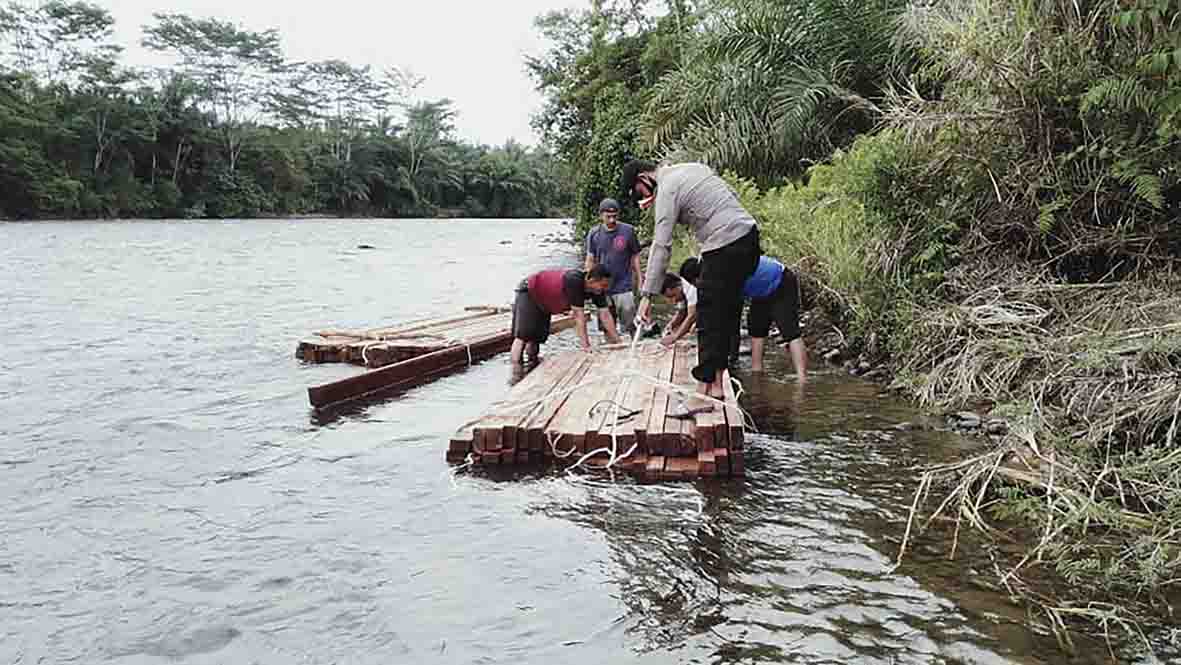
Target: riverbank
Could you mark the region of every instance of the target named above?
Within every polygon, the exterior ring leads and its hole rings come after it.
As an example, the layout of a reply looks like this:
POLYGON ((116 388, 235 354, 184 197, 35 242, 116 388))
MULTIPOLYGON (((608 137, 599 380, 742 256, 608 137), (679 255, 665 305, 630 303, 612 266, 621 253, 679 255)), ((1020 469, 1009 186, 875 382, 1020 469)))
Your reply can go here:
POLYGON ((1063 626, 1139 636, 1139 626, 1168 625, 1181 587, 1181 451, 1177 441, 1181 395, 1181 282, 1169 269, 1149 266, 1100 279, 1066 278, 1042 262, 997 249, 981 251, 969 234, 940 243, 938 250, 957 259, 927 273, 907 270, 905 240, 867 215, 863 180, 889 136, 878 136, 813 171, 808 185, 761 191, 748 182, 733 180, 745 204, 762 222, 765 251, 784 260, 801 275, 814 354, 905 395, 953 427, 982 437, 980 453, 958 463, 924 470, 918 479, 912 525, 915 533, 934 520, 952 520, 959 528, 980 530, 995 541, 1019 538, 1026 551, 1010 569, 997 569, 998 582, 1019 595, 1023 578, 1059 577, 1068 591, 1055 595, 1023 594, 1030 606, 1063 626))

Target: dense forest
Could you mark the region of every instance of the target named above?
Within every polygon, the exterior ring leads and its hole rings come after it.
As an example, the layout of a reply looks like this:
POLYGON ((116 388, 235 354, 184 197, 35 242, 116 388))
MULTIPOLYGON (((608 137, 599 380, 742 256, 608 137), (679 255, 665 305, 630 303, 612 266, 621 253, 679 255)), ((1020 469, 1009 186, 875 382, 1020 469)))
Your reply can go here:
POLYGON ((396 69, 380 71, 334 59, 295 63, 284 58, 280 36, 275 30, 253 31, 223 20, 159 12, 143 30, 143 45, 171 63, 158 69, 123 65, 121 49, 112 43, 114 22, 109 12, 94 3, 54 0, 33 4, 11 3, 0 7, 0 218, 170 217, 253 217, 316 213, 341 215, 522 217, 547 217, 570 207, 570 195, 550 154, 511 142, 492 148, 455 139, 455 111, 448 99, 422 100, 414 95, 421 81, 396 69))
MULTIPOLYGON (((725 174, 762 226, 765 250, 786 260, 801 275, 811 312, 841 342, 845 358, 886 368, 891 385, 937 413, 979 408, 1010 425, 976 457, 917 475, 916 528, 939 521, 1028 544, 1027 555, 1007 564, 991 582, 1030 601, 1036 621, 1070 645, 1065 627, 1083 619, 1111 633, 1144 620, 1169 622, 1181 582, 1181 284, 1181 1, 1165 0, 592 0, 584 10, 548 13, 535 24, 554 46, 528 63, 546 102, 534 123, 574 181, 580 227, 593 223, 591 204, 603 195, 617 195, 620 169, 628 157, 704 161, 725 174), (1052 578, 1069 582, 1062 594, 1038 584, 1052 578)), ((644 225, 652 222, 630 207, 626 215, 644 225)))

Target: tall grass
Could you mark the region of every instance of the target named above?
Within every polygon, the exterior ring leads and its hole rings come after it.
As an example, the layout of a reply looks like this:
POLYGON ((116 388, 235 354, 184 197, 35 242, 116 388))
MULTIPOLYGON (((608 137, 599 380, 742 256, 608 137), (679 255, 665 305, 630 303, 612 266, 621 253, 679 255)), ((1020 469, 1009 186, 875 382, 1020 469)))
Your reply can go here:
POLYGON ((912 4, 900 23, 899 37, 925 54, 925 68, 895 91, 884 128, 809 170, 801 181, 761 191, 749 180, 732 179, 744 202, 762 220, 766 249, 796 266, 834 322, 846 326, 853 351, 877 354, 895 370, 895 383, 932 410, 987 404, 1014 425, 996 449, 964 462, 927 471, 916 510, 991 533, 1019 524, 1034 534, 1021 565, 1001 573, 1006 585, 1020 586, 1021 575, 1049 569, 1071 583, 1069 596, 1036 599, 1058 623, 1081 618, 1102 626, 1168 615, 1171 600, 1181 589, 1181 226, 1181 53, 1172 46, 1181 36, 1181 4, 1175 0, 1111 2, 945 0, 912 4))

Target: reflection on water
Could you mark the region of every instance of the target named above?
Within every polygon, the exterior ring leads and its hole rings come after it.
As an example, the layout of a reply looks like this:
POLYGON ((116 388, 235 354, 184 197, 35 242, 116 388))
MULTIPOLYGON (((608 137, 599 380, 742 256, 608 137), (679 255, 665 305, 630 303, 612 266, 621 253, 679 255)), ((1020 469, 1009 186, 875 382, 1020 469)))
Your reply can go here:
MULTIPOLYGON (((914 483, 908 467, 954 451, 957 441, 937 432, 894 429, 917 416, 867 383, 818 372, 798 407, 783 358, 773 357, 765 377, 742 376, 746 403, 761 432, 750 437, 746 480, 656 485, 542 469, 455 474, 443 455, 453 429, 502 397, 513 374, 505 354, 441 379, 319 417, 310 413, 305 387, 352 373, 353 368, 303 365, 291 358, 298 337, 323 326, 359 327, 445 314, 465 305, 505 303, 522 276, 535 269, 579 263, 577 250, 543 242, 565 228, 554 222, 311 221, 0 224, 0 332, 6 341, 0 384, 0 578, 0 663, 613 663, 1099 663, 1104 650, 1069 661, 1049 637, 1022 628, 1023 613, 999 594, 972 586, 971 558, 946 563, 941 542, 918 546, 898 571, 892 566, 914 483)), ((577 347, 569 330, 550 339, 544 354, 577 347)))

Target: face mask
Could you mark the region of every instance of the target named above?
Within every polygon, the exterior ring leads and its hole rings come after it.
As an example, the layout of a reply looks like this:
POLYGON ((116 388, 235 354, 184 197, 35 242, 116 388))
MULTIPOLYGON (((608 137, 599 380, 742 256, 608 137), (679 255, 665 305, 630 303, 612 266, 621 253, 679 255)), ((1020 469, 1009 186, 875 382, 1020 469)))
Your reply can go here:
POLYGON ((637 180, 646 187, 650 193, 647 197, 638 200, 639 207, 643 210, 648 209, 654 202, 657 189, 657 182, 649 176, 644 175, 637 180))

